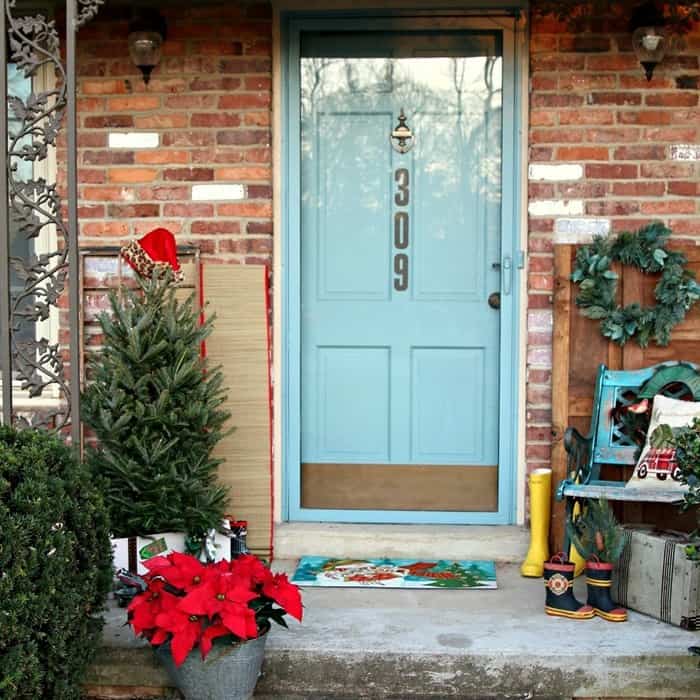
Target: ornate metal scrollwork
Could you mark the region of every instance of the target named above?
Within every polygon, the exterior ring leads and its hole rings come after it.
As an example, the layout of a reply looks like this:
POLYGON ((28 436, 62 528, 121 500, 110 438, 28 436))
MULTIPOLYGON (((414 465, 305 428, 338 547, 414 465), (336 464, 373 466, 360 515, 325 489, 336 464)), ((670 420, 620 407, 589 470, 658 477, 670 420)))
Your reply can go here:
MULTIPOLYGON (((34 331, 38 323, 49 319, 67 285, 68 256, 70 244, 68 230, 62 216, 62 200, 56 184, 36 175, 38 163, 47 159, 56 142, 64 117, 68 101, 66 71, 61 59, 59 36, 54 21, 42 15, 15 16, 16 0, 5 0, 5 8, 10 60, 34 86, 38 84, 39 74, 45 67, 56 74, 55 86, 37 93, 33 88, 28 97, 7 96, 9 117, 13 126, 9 129, 6 165, 10 228, 26 241, 55 241, 55 249, 30 255, 26 258, 10 257, 10 264, 15 274, 15 286, 10 296, 10 327, 13 376, 30 398, 48 395, 59 400, 59 405, 13 416, 15 422, 60 431, 70 420, 70 386, 64 372, 64 360, 60 344, 34 331), (21 163, 32 163, 31 175, 22 175, 21 163)), ((93 17, 105 0, 78 0, 79 13, 76 24, 80 26, 93 17)), ((77 278, 69 284, 79 284, 77 278)))

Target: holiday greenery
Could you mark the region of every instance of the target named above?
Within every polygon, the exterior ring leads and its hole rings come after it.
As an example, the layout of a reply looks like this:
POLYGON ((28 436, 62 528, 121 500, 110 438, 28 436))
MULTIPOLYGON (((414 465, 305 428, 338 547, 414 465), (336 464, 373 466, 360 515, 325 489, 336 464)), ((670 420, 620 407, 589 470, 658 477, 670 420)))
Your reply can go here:
POLYGON ((641 347, 646 347, 652 338, 659 346, 669 345, 672 328, 685 319, 686 314, 700 297, 700 288, 693 273, 685 268, 688 259, 680 252, 669 250, 666 245, 672 231, 660 223, 654 223, 641 228, 637 233, 625 232, 614 238, 596 237, 591 244, 583 246, 577 250, 575 268, 570 278, 580 289, 576 302, 585 317, 599 319, 602 335, 621 345, 632 339, 636 340, 641 347), (661 273, 654 291, 656 305, 647 308, 635 303, 623 307, 617 304, 616 297, 618 275, 610 268, 614 262, 633 266, 648 274, 661 273))
MULTIPOLYGON (((700 419, 695 418, 691 425, 673 428, 666 424, 659 425, 651 435, 650 442, 653 447, 660 448, 676 448, 676 460, 681 472, 681 483, 688 485, 688 490, 685 494, 682 506, 682 510, 700 506, 700 419)), ((700 559, 700 547, 696 544, 691 544, 686 548, 689 558, 700 559)), ((693 534, 695 539, 700 538, 700 527, 693 534)), ((700 508, 697 512, 699 526, 700 524, 700 508)))
POLYGON ((615 517, 613 512, 605 498, 597 500, 589 499, 582 513, 572 521, 567 522, 567 534, 578 552, 586 561, 598 559, 602 562, 615 564, 618 560, 624 545, 621 528, 615 517))
POLYGON ((111 580, 111 553, 108 535, 107 512, 102 498, 87 467, 79 463, 71 450, 56 438, 37 430, 18 431, 7 427, 0 427, 0 697, 15 700, 42 698, 65 700, 81 697, 80 684, 86 669, 99 645, 102 621, 99 615, 111 580))
POLYGON ((230 415, 220 407, 225 398, 222 372, 217 368, 209 368, 200 351, 203 342, 212 330, 212 318, 200 323, 200 312, 194 308, 193 297, 184 302, 178 300, 171 273, 163 277, 140 280, 138 290, 123 289, 110 295, 110 313, 101 313, 99 320, 104 338, 103 347, 88 362, 89 385, 83 396, 83 412, 85 421, 98 437, 98 448, 90 450, 88 459, 96 474, 102 477, 114 535, 118 537, 169 531, 183 531, 197 538, 221 522, 227 497, 227 491, 217 483, 217 469, 222 460, 212 457, 212 451, 224 434, 224 424, 230 415))

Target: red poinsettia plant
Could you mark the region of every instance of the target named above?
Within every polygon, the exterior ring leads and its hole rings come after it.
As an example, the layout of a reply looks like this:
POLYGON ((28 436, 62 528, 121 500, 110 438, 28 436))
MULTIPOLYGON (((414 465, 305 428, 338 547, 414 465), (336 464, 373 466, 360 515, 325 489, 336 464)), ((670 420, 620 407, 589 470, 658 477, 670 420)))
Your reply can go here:
POLYGON ((254 555, 243 555, 231 561, 224 560, 205 564, 189 554, 172 553, 168 555, 154 558, 144 564, 149 570, 143 577, 148 587, 133 599, 128 608, 129 622, 137 635, 144 636, 154 647, 169 641, 174 663, 179 666, 194 647, 198 646, 203 659, 209 653, 216 638, 224 642, 233 643, 258 637, 269 629, 271 620, 286 627, 284 615, 288 613, 301 622, 302 607, 299 589, 288 581, 286 574, 274 574, 254 555))

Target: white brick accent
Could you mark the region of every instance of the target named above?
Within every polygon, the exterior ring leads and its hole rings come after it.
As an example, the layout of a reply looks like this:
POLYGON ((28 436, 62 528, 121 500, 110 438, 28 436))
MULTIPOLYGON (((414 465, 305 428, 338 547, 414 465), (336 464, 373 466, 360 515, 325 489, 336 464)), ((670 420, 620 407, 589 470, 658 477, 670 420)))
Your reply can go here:
POLYGON ((670 152, 672 160, 689 161, 696 161, 700 160, 700 144, 677 144, 671 146, 670 152))
POLYGON ((241 200, 246 198, 246 187, 242 184, 202 184, 202 185, 192 185, 192 200, 197 201, 224 200, 241 200))
POLYGON ((576 200, 536 200, 529 203, 528 210, 531 216, 576 216, 584 214, 584 204, 583 200, 574 199, 576 200))
POLYGON ((555 229, 554 242, 561 244, 572 244, 587 243, 591 242, 594 236, 605 236, 609 235, 611 228, 611 223, 609 219, 597 218, 584 218, 576 219, 562 218, 555 221, 555 229))
POLYGON ((531 164, 529 167, 529 179, 537 181, 564 181, 579 180, 583 178, 583 166, 579 164, 568 164, 531 164))
POLYGON ((108 144, 110 148, 139 149, 150 149, 159 147, 159 133, 155 132, 111 132, 108 136, 108 144))

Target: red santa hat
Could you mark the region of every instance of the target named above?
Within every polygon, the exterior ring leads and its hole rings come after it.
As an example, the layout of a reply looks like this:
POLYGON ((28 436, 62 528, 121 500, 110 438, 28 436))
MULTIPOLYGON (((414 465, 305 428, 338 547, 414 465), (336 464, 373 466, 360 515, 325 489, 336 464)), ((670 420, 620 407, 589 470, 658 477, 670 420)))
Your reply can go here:
POLYGON ((176 281, 181 281, 184 277, 177 259, 177 252, 175 239, 173 234, 165 228, 157 228, 147 234, 140 239, 132 241, 121 249, 121 254, 123 258, 141 277, 150 278, 157 269, 161 271, 170 268, 173 272, 176 281))

